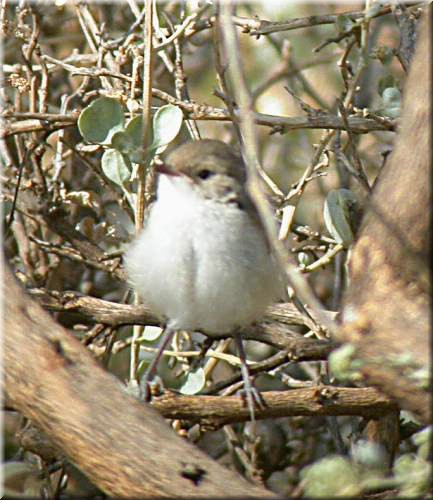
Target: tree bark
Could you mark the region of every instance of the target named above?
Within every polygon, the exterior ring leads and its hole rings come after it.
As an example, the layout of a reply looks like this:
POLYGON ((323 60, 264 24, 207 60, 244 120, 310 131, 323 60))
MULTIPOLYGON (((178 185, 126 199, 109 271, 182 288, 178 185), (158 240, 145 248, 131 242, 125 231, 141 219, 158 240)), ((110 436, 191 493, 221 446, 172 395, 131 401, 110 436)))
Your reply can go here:
POLYGON ((358 240, 354 246, 350 266, 351 283, 343 302, 343 326, 337 334, 339 340, 353 343, 357 348, 357 357, 363 360, 362 370, 369 381, 397 400, 403 409, 410 410, 424 422, 431 422, 430 369, 430 347, 429 343, 430 323, 430 285, 429 264, 431 257, 431 240, 429 215, 431 210, 430 155, 431 114, 430 110, 431 84, 429 66, 432 56, 428 37, 431 30, 431 6, 424 13, 414 58, 405 87, 401 123, 390 158, 377 179, 365 218, 362 224, 358 240))
MULTIPOLYGON (((288 351, 287 358, 296 361, 325 360, 336 344, 331 341, 307 338, 301 334, 292 330, 288 325, 306 325, 307 318, 299 312, 293 304, 285 303, 269 307, 263 323, 247 327, 242 330, 242 339, 263 342, 279 349, 288 351)), ((161 320, 151 312, 145 304, 135 305, 120 304, 85 295, 72 291, 63 292, 53 291, 49 293, 42 289, 30 289, 29 293, 36 298, 43 307, 51 311, 77 313, 84 319, 116 327, 126 325, 161 325, 161 320)), ((329 311, 323 311, 328 317, 334 318, 336 313, 329 311)), ((127 345, 126 341, 119 341, 120 345, 127 345)), ((221 334, 220 339, 231 335, 221 334)), ((116 346, 112 351, 116 352, 116 346)))
MULTIPOLYGON (((271 391, 261 393, 266 407, 256 410, 256 419, 277 418, 292 416, 329 416, 354 415, 377 419, 395 412, 398 408, 394 402, 373 388, 342 388, 324 385, 310 388, 293 389, 285 391, 271 391)), ((224 425, 239 422, 247 422, 250 418, 249 410, 243 403, 241 398, 233 396, 179 396, 169 392, 155 399, 152 403, 165 418, 185 420, 191 423, 196 422, 209 429, 216 429, 224 425)))
POLYGON ((147 404, 142 404, 122 391, 119 381, 100 367, 83 346, 49 316, 40 306, 27 296, 16 282, 10 271, 6 267, 4 290, 4 378, 7 403, 32 420, 52 441, 93 483, 109 496, 142 498, 161 496, 211 497, 220 496, 270 496, 268 491, 250 483, 215 462, 193 445, 175 435, 160 415, 147 404))

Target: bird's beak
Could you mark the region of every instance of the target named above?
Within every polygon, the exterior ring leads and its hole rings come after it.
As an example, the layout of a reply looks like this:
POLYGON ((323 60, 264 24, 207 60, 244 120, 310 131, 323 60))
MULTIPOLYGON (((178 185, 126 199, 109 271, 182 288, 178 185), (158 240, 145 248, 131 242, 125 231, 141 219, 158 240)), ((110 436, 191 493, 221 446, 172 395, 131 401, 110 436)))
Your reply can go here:
POLYGON ((167 175, 172 176, 178 176, 182 175, 178 172, 170 168, 163 163, 162 163, 155 165, 155 169, 158 173, 167 175))

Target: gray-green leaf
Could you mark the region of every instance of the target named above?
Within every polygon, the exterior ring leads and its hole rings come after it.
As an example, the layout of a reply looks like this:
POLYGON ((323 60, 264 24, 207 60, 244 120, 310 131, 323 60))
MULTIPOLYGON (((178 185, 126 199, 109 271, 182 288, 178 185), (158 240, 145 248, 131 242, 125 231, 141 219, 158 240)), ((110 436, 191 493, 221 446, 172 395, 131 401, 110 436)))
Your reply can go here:
POLYGON ((333 190, 329 192, 324 205, 324 221, 327 229, 337 242, 343 244, 346 248, 353 242, 354 238, 350 222, 350 218, 351 208, 358 203, 355 196, 349 189, 342 188, 337 190, 333 190))
POLYGON ((143 333, 143 338, 147 341, 154 341, 162 335, 163 329, 159 327, 153 326, 146 326, 143 333))
POLYGON ((129 121, 129 122, 125 129, 117 132, 112 136, 111 142, 111 146, 121 152, 128 155, 138 149, 142 149, 143 141, 143 137, 142 116, 137 116, 129 121))
POLYGON ((305 496, 310 497, 325 497, 350 496, 355 497, 361 493, 360 478, 355 467, 347 459, 340 456, 329 456, 301 470, 301 474, 305 496))
POLYGON ((335 23, 338 31, 340 33, 344 33, 348 32, 353 28, 354 24, 354 22, 346 15, 341 14, 339 15, 338 15, 335 23))
POLYGON ((197 370, 189 372, 187 376, 186 380, 180 389, 180 392, 185 395, 193 395, 199 393, 203 388, 206 382, 205 375, 203 368, 198 368, 197 370))
POLYGON ((109 149, 104 152, 101 162, 102 169, 104 173, 111 181, 120 186, 121 186, 130 178, 131 170, 131 165, 129 159, 124 155, 118 151, 113 149, 109 149))
POLYGON ((382 113, 392 118, 396 118, 400 116, 401 104, 401 94, 398 88, 394 87, 388 87, 382 92, 383 108, 382 113))
POLYGON ((312 263, 312 259, 310 254, 306 252, 299 252, 297 255, 298 262, 300 265, 300 266, 305 268, 307 266, 312 263))
POLYGON ((143 149, 143 133, 144 135, 143 127, 142 114, 130 120, 125 130, 125 134, 128 136, 130 147, 129 145, 128 155, 130 160, 135 163, 143 163, 145 160, 145 153, 143 149))
POLYGON ((368 19, 374 18, 380 11, 382 7, 382 4, 379 2, 374 2, 369 8, 367 12, 365 17, 368 19))
POLYGON ((360 373, 358 371, 362 364, 363 363, 355 358, 356 353, 356 349, 353 344, 347 343, 349 344, 344 344, 340 347, 332 352, 329 357, 329 367, 333 376, 342 381, 345 381, 359 378, 360 373))
POLYGON ((105 144, 109 144, 114 133, 124 128, 124 114, 121 105, 116 99, 105 97, 100 97, 94 101, 81 112, 78 121, 78 126, 80 133, 85 140, 92 143, 105 144))
POLYGON ((162 148, 164 148, 176 137, 180 130, 183 119, 183 113, 179 107, 169 104, 158 109, 153 118, 153 140, 151 148, 157 150, 157 152, 162 152, 162 148))

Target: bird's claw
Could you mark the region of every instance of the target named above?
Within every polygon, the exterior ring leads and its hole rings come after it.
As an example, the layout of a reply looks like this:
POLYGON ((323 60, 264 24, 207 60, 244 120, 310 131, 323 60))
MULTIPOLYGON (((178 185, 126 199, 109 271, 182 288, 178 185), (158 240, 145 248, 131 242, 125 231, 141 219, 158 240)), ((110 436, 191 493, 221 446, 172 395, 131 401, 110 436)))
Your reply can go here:
POLYGON ((240 390, 240 395, 245 406, 248 402, 248 395, 247 393, 249 389, 251 392, 251 398, 255 407, 260 410, 262 410, 266 409, 267 405, 263 397, 260 392, 255 386, 251 381, 251 387, 248 389, 245 388, 240 390))

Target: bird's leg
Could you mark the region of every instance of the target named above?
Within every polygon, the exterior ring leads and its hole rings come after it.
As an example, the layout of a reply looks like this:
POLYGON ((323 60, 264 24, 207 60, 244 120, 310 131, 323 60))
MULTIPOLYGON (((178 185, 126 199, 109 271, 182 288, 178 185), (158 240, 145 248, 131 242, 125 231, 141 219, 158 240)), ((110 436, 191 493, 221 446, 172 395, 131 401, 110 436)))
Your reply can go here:
POLYGON ((262 409, 266 406, 264 401, 258 390, 255 386, 253 381, 251 380, 247 363, 246 356, 240 332, 236 332, 234 335, 234 338, 241 362, 241 372, 243 380, 246 399, 250 415, 251 421, 253 424, 255 421, 254 404, 260 409, 262 409))
POLYGON ((148 367, 139 385, 144 389, 143 399, 146 401, 150 401, 151 397, 150 387, 150 383, 154 377, 157 369, 158 364, 162 356, 163 352, 171 341, 176 330, 168 326, 167 326, 162 333, 161 340, 156 353, 154 357, 148 367))

